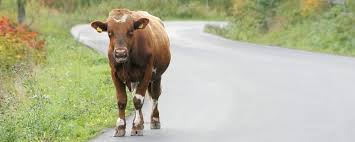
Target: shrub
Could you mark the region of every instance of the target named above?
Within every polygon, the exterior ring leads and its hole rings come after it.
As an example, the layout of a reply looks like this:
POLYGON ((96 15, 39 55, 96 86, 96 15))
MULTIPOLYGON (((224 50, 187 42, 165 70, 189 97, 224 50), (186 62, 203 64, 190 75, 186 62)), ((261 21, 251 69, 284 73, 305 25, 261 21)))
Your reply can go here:
POLYGON ((327 7, 328 3, 328 1, 326 0, 302 0, 301 3, 301 12, 303 16, 307 16, 315 13, 318 12, 326 7, 327 7))
POLYGON ((22 25, 18 25, 11 23, 9 19, 3 16, 0 20, 0 105, 0 113, 5 112, 1 110, 5 110, 15 106, 14 100, 16 102, 18 94, 23 95, 24 91, 21 85, 20 85, 24 78, 26 78, 34 65, 43 61, 45 56, 44 55, 44 40, 40 40, 37 33, 30 31, 27 27, 22 25))
MULTIPOLYGON (((239 27, 250 27, 250 25, 254 25, 256 29, 255 28, 255 32, 267 32, 269 29, 272 18, 274 17, 276 13, 276 9, 280 1, 281 0, 260 0, 254 1, 238 0, 234 0, 233 3, 232 14, 234 17, 234 21, 238 26, 239 27)), ((252 36, 255 34, 247 34, 252 36)))
POLYGON ((18 63, 25 62, 31 62, 38 63, 44 59, 44 52, 43 48, 45 43, 44 40, 40 40, 37 33, 29 30, 29 28, 23 25, 18 25, 11 23, 9 19, 3 16, 0 20, 0 65, 1 70, 8 69, 18 63))

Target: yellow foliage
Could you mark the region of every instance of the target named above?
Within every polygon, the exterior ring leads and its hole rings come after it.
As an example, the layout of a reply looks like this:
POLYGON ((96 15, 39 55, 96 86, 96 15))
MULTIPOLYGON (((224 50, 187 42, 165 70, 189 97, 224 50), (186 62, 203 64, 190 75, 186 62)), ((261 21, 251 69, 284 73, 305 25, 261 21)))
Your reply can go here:
POLYGON ((236 16, 237 15, 241 13, 243 8, 244 8, 245 5, 247 0, 232 0, 233 12, 236 16))
POLYGON ((302 0, 301 7, 302 5, 302 15, 305 16, 309 15, 314 12, 321 10, 327 3, 327 0, 302 0))
POLYGON ((18 59, 20 59, 22 56, 19 54, 18 53, 15 57, 18 59))

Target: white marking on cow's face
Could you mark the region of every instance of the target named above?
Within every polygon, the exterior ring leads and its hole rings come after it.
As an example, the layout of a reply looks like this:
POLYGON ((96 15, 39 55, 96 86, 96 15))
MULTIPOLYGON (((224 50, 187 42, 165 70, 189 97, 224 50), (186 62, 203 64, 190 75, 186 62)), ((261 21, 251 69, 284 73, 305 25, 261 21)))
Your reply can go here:
POLYGON ((125 23, 128 17, 128 16, 129 15, 125 14, 122 16, 118 19, 117 20, 114 16, 113 18, 115 22, 120 23, 125 23))
POLYGON ((152 111, 154 111, 154 108, 155 110, 158 104, 158 100, 153 99, 152 101, 153 101, 152 107, 152 111))
POLYGON ((155 117, 153 117, 152 120, 157 122, 158 120, 159 122, 159 118, 155 117))
POLYGON ((138 126, 141 120, 139 119, 141 118, 140 115, 139 110, 136 110, 135 113, 134 125, 137 126, 138 126))
POLYGON ((119 126, 124 126, 125 125, 125 121, 123 119, 119 118, 118 117, 116 124, 117 128, 119 126))
POLYGON ((144 96, 140 95, 141 94, 137 94, 133 97, 135 98, 141 101, 140 102, 142 105, 144 101, 144 96))

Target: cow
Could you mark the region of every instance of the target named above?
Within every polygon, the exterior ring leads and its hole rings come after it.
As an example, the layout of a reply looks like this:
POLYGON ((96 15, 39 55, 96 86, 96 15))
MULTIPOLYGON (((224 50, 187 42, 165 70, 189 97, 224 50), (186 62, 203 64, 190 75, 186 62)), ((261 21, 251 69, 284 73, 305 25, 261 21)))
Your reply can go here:
POLYGON ((105 22, 99 21, 95 21, 91 23, 91 27, 95 29, 98 33, 107 32, 109 38, 108 57, 112 80, 116 90, 117 103, 118 107, 118 114, 117 125, 114 136, 119 137, 125 136, 126 123, 125 112, 127 101, 126 89, 134 94, 133 101, 135 112, 131 133, 131 136, 143 136, 144 123, 142 109, 146 91, 147 91, 152 101, 152 112, 150 118, 150 129, 160 129, 160 120, 158 106, 158 100, 161 93, 161 79, 163 74, 167 69, 170 63, 171 56, 170 51, 170 44, 168 36, 165 30, 163 22, 158 18, 144 11, 132 11, 128 9, 113 9, 109 14, 109 15, 105 22))

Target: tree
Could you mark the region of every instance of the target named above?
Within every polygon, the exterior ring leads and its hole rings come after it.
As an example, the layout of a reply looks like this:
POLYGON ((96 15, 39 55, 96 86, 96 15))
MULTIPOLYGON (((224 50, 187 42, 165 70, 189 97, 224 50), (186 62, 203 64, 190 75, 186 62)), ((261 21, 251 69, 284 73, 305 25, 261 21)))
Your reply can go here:
POLYGON ((18 12, 18 21, 20 24, 24 24, 26 16, 25 5, 25 0, 17 0, 18 12))

